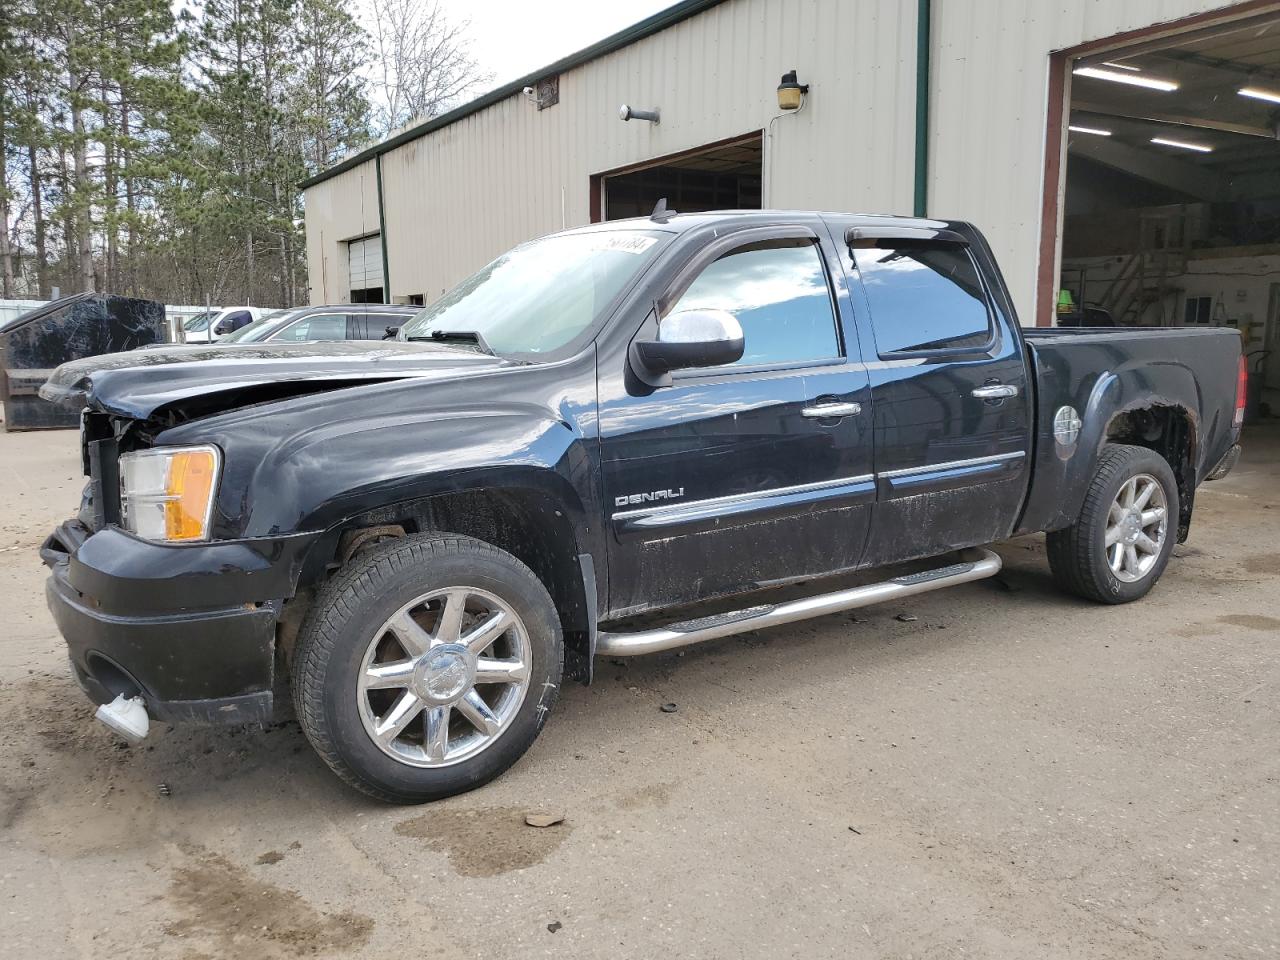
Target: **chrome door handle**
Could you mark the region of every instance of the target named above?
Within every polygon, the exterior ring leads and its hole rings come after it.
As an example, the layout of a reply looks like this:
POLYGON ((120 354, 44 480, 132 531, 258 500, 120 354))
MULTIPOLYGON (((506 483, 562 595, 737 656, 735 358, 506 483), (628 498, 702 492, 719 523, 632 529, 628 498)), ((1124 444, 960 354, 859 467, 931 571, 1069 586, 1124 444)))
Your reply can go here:
POLYGON ((857 415, 861 412, 861 405, 856 402, 838 402, 836 403, 821 403, 806 407, 802 409, 802 416, 808 418, 823 419, 857 415))
POLYGON ((975 388, 971 391, 971 395, 976 398, 986 399, 1009 398, 1017 396, 1019 391, 1018 386, 999 384, 991 384, 975 388))

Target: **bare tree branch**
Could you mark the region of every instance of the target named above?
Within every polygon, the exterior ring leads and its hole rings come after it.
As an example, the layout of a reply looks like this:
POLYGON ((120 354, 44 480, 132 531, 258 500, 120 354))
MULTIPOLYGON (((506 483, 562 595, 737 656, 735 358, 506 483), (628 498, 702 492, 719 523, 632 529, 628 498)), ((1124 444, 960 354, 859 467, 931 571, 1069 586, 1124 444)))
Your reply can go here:
POLYGON ((492 77, 481 71, 470 51, 467 35, 469 21, 450 21, 438 0, 372 0, 372 39, 377 68, 374 84, 378 128, 384 134, 411 122, 436 116, 458 105, 469 91, 492 77))

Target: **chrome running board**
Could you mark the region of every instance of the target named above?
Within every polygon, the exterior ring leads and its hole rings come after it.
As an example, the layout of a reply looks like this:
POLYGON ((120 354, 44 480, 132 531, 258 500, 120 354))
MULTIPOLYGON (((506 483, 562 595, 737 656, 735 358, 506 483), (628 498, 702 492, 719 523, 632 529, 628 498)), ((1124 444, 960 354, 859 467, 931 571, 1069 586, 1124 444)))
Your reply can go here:
POLYGON ((986 548, 967 552, 972 558, 938 568, 894 578, 886 581, 782 603, 765 605, 671 624, 660 628, 630 633, 599 631, 595 653, 611 656, 630 656, 654 653, 736 634, 780 625, 914 595, 993 576, 1001 570, 1002 562, 998 555, 986 548))

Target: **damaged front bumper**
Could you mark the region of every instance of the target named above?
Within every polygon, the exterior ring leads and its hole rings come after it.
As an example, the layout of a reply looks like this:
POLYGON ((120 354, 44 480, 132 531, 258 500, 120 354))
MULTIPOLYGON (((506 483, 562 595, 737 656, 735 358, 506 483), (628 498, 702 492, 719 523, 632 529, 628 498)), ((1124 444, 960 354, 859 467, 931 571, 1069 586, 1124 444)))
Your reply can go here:
POLYGON ((150 716, 160 720, 232 723, 268 720, 272 714, 276 626, 284 599, 293 595, 302 557, 316 536, 308 534, 269 539, 168 546, 141 540, 111 526, 94 533, 77 519, 63 524, 41 546, 41 558, 52 570, 45 589, 49 607, 68 647, 74 674, 89 697, 100 705, 120 696, 142 696, 150 716))

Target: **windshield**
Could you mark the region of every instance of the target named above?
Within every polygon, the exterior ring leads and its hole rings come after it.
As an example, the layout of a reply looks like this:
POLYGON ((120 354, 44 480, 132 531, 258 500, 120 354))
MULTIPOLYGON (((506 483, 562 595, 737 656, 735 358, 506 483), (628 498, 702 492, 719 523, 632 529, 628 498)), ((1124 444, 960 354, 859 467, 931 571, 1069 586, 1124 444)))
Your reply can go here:
POLYGON ((188 319, 183 325, 183 329, 190 332, 201 331, 207 328, 210 320, 214 314, 211 312, 204 312, 196 315, 188 319))
POLYGON ((655 231, 611 230, 549 236, 521 245, 504 254, 407 321, 399 332, 398 339, 432 338, 457 333, 477 333, 484 344, 496 354, 546 354, 565 346, 586 331, 653 257, 663 233, 655 231))
POLYGON ((218 343, 249 342, 254 342, 265 339, 295 316, 303 311, 300 310, 276 310, 221 338, 218 343))

